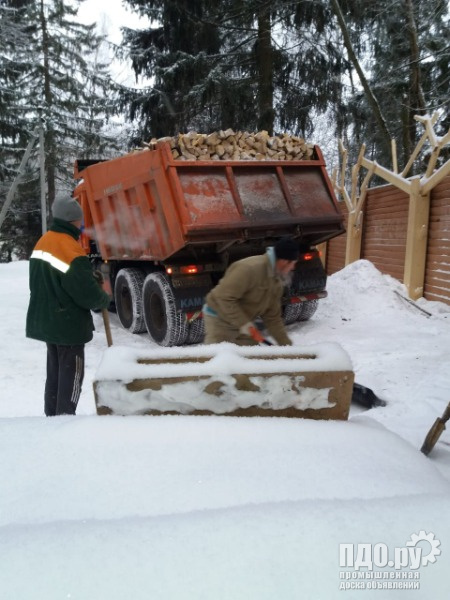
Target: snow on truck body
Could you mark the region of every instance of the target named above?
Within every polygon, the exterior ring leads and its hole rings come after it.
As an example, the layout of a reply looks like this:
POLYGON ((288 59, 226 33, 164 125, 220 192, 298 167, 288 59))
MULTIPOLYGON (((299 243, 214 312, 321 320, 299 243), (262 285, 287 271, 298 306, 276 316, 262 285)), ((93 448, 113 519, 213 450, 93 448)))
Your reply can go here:
POLYGON ((285 323, 308 319, 314 313, 318 299, 325 296, 326 275, 319 256, 314 246, 344 232, 343 222, 319 147, 315 146, 312 156, 306 160, 232 160, 216 161, 173 160, 168 142, 159 142, 153 150, 144 150, 106 161, 76 161, 75 177, 81 180, 74 193, 83 206, 85 226, 82 242, 96 267, 104 271, 111 286, 118 315, 123 326, 135 334, 147 330, 153 340, 164 347, 201 341, 203 331, 201 309, 205 295, 219 280, 228 265, 235 260, 260 253, 282 235, 292 235, 298 240, 300 254, 292 285, 283 298, 285 323))

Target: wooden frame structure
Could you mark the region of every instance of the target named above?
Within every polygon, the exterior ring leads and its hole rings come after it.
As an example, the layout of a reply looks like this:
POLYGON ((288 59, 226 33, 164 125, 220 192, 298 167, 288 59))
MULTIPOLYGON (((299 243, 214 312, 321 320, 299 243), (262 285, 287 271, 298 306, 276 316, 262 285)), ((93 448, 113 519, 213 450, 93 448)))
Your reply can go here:
POLYGON ((375 175, 405 192, 409 195, 409 210, 405 260, 403 281, 408 290, 410 298, 415 299, 423 296, 427 248, 431 190, 450 174, 450 159, 436 170, 436 164, 441 151, 450 141, 450 130, 442 137, 436 135, 434 127, 439 117, 438 112, 430 116, 415 116, 416 120, 422 124, 425 130, 416 147, 403 170, 398 172, 397 156, 395 140, 391 142, 392 158, 392 169, 388 169, 365 157, 365 144, 361 147, 357 161, 351 170, 351 189, 349 194, 345 186, 345 178, 348 164, 348 152, 340 140, 339 147, 342 158, 339 182, 337 168, 333 172, 332 181, 337 194, 341 195, 348 209, 347 237, 345 261, 345 266, 361 258, 363 210, 371 178, 375 175), (427 141, 432 149, 424 176, 407 176, 422 149, 427 141), (362 167, 367 171, 358 190, 358 181, 362 167))

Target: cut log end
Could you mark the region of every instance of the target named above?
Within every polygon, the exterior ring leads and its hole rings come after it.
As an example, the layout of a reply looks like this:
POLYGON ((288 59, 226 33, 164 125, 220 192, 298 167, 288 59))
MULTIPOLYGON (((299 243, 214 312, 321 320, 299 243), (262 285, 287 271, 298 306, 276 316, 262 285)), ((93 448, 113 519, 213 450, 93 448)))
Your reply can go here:
POLYGON ((271 136, 264 130, 257 132, 235 131, 230 128, 206 134, 190 131, 173 137, 153 138, 148 143, 144 143, 144 149, 154 150, 159 143, 168 143, 174 160, 202 161, 217 160, 245 161, 252 160, 263 161, 267 160, 286 161, 311 160, 314 155, 314 145, 308 143, 302 138, 285 133, 271 136))

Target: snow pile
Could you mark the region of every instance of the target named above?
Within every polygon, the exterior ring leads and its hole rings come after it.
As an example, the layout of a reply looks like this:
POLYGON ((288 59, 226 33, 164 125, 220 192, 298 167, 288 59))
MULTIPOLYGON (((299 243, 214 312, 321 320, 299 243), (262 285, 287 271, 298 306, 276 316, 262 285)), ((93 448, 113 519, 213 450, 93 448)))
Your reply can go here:
MULTIPOLYGON (((0 488, 0 526, 41 524, 88 518, 108 520, 129 517, 144 518, 261 504, 333 500, 337 503, 342 500, 396 498, 427 494, 450 494, 450 482, 445 480, 427 459, 400 438, 366 417, 347 422, 286 419, 164 416, 156 417, 81 417, 77 419, 66 416, 56 419, 35 419, 0 420, 0 453, 9 459, 2 464, 2 474, 7 477, 8 485, 0 488)), ((324 513, 323 520, 332 528, 333 515, 324 513)))
POLYGON ((381 313, 388 315, 398 310, 402 303, 395 291, 407 297, 407 292, 405 286, 391 276, 382 274, 372 263, 366 260, 360 260, 353 263, 329 278, 327 287, 329 296, 326 300, 319 303, 322 315, 327 317, 336 316, 336 312, 343 318, 350 318, 354 316, 363 317, 372 317, 381 313))
MULTIPOLYGON (((447 555, 450 536, 450 486, 426 458, 395 435, 368 419, 346 422, 206 417, 98 417, 0 420, 0 451, 3 458, 1 478, 9 484, 0 488, 0 559, 2 567, 1 597, 20 600, 68 598, 118 600, 128 597, 138 600, 196 600, 200 598, 258 600, 313 598, 341 599, 342 574, 356 572, 339 565, 340 544, 386 544, 392 557, 418 531, 432 532, 441 543, 442 554, 435 563, 418 570, 421 588, 410 597, 421 599, 448 597, 447 555)), ((390 566, 382 570, 389 575, 415 573, 406 566, 398 572, 390 566)), ((373 600, 388 593, 364 591, 363 597, 373 600)))
MULTIPOLYGON (((0 481, 0 597, 17 600, 123 600, 171 600, 175 599, 260 600, 312 598, 368 600, 404 598, 419 600, 450 597, 448 570, 450 531, 450 429, 446 430, 428 459, 419 450, 431 425, 448 404, 450 384, 450 306, 421 300, 419 305, 432 314, 429 318, 397 296, 400 284, 378 272, 371 264, 361 260, 329 278, 329 297, 321 302, 313 320, 289 326, 289 333, 297 347, 336 342, 350 355, 358 383, 369 386, 388 402, 386 407, 363 412, 352 406, 349 422, 275 419, 174 416, 146 417, 96 417, 92 385, 96 370, 107 345, 100 315, 93 315, 97 330, 86 348, 86 374, 77 417, 42 418, 45 375, 45 344, 25 339, 24 328, 28 298, 28 263, 0 265, 0 303, 3 315, 0 348, 0 481), (380 546, 388 550, 388 561, 403 553, 420 552, 425 559, 430 550, 429 538, 439 546, 434 563, 397 566, 381 561, 380 546), (360 570, 340 563, 341 544, 346 544, 368 561, 360 570), (418 583, 414 591, 393 588, 393 583, 418 583), (344 589, 342 584, 365 584, 365 589, 344 589), (370 583, 381 583, 386 588, 368 589, 370 583)), ((143 335, 132 336, 120 328, 116 316, 111 314, 114 345, 131 347, 140 355, 159 350, 143 335)))

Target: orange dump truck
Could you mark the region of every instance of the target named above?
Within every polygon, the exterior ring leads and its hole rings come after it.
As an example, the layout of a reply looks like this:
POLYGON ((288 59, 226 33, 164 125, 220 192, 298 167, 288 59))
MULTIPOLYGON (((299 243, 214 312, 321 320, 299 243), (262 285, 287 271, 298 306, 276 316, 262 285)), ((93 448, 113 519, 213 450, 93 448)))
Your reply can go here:
POLYGON ((75 178, 81 180, 73 193, 82 206, 85 218, 82 242, 95 267, 102 270, 111 289, 118 317, 124 328, 136 334, 147 330, 153 341, 165 347, 200 342, 204 333, 201 311, 205 295, 219 280, 230 263, 244 257, 261 253, 283 235, 292 235, 299 242, 299 259, 292 282, 283 299, 283 312, 286 323, 308 319, 314 313, 319 299, 325 296, 326 275, 315 246, 344 232, 344 226, 320 150, 316 145, 311 159, 295 161, 266 160, 260 161, 204 161, 174 160, 168 142, 158 142, 154 150, 144 150, 106 161, 78 160, 75 165, 75 178))

